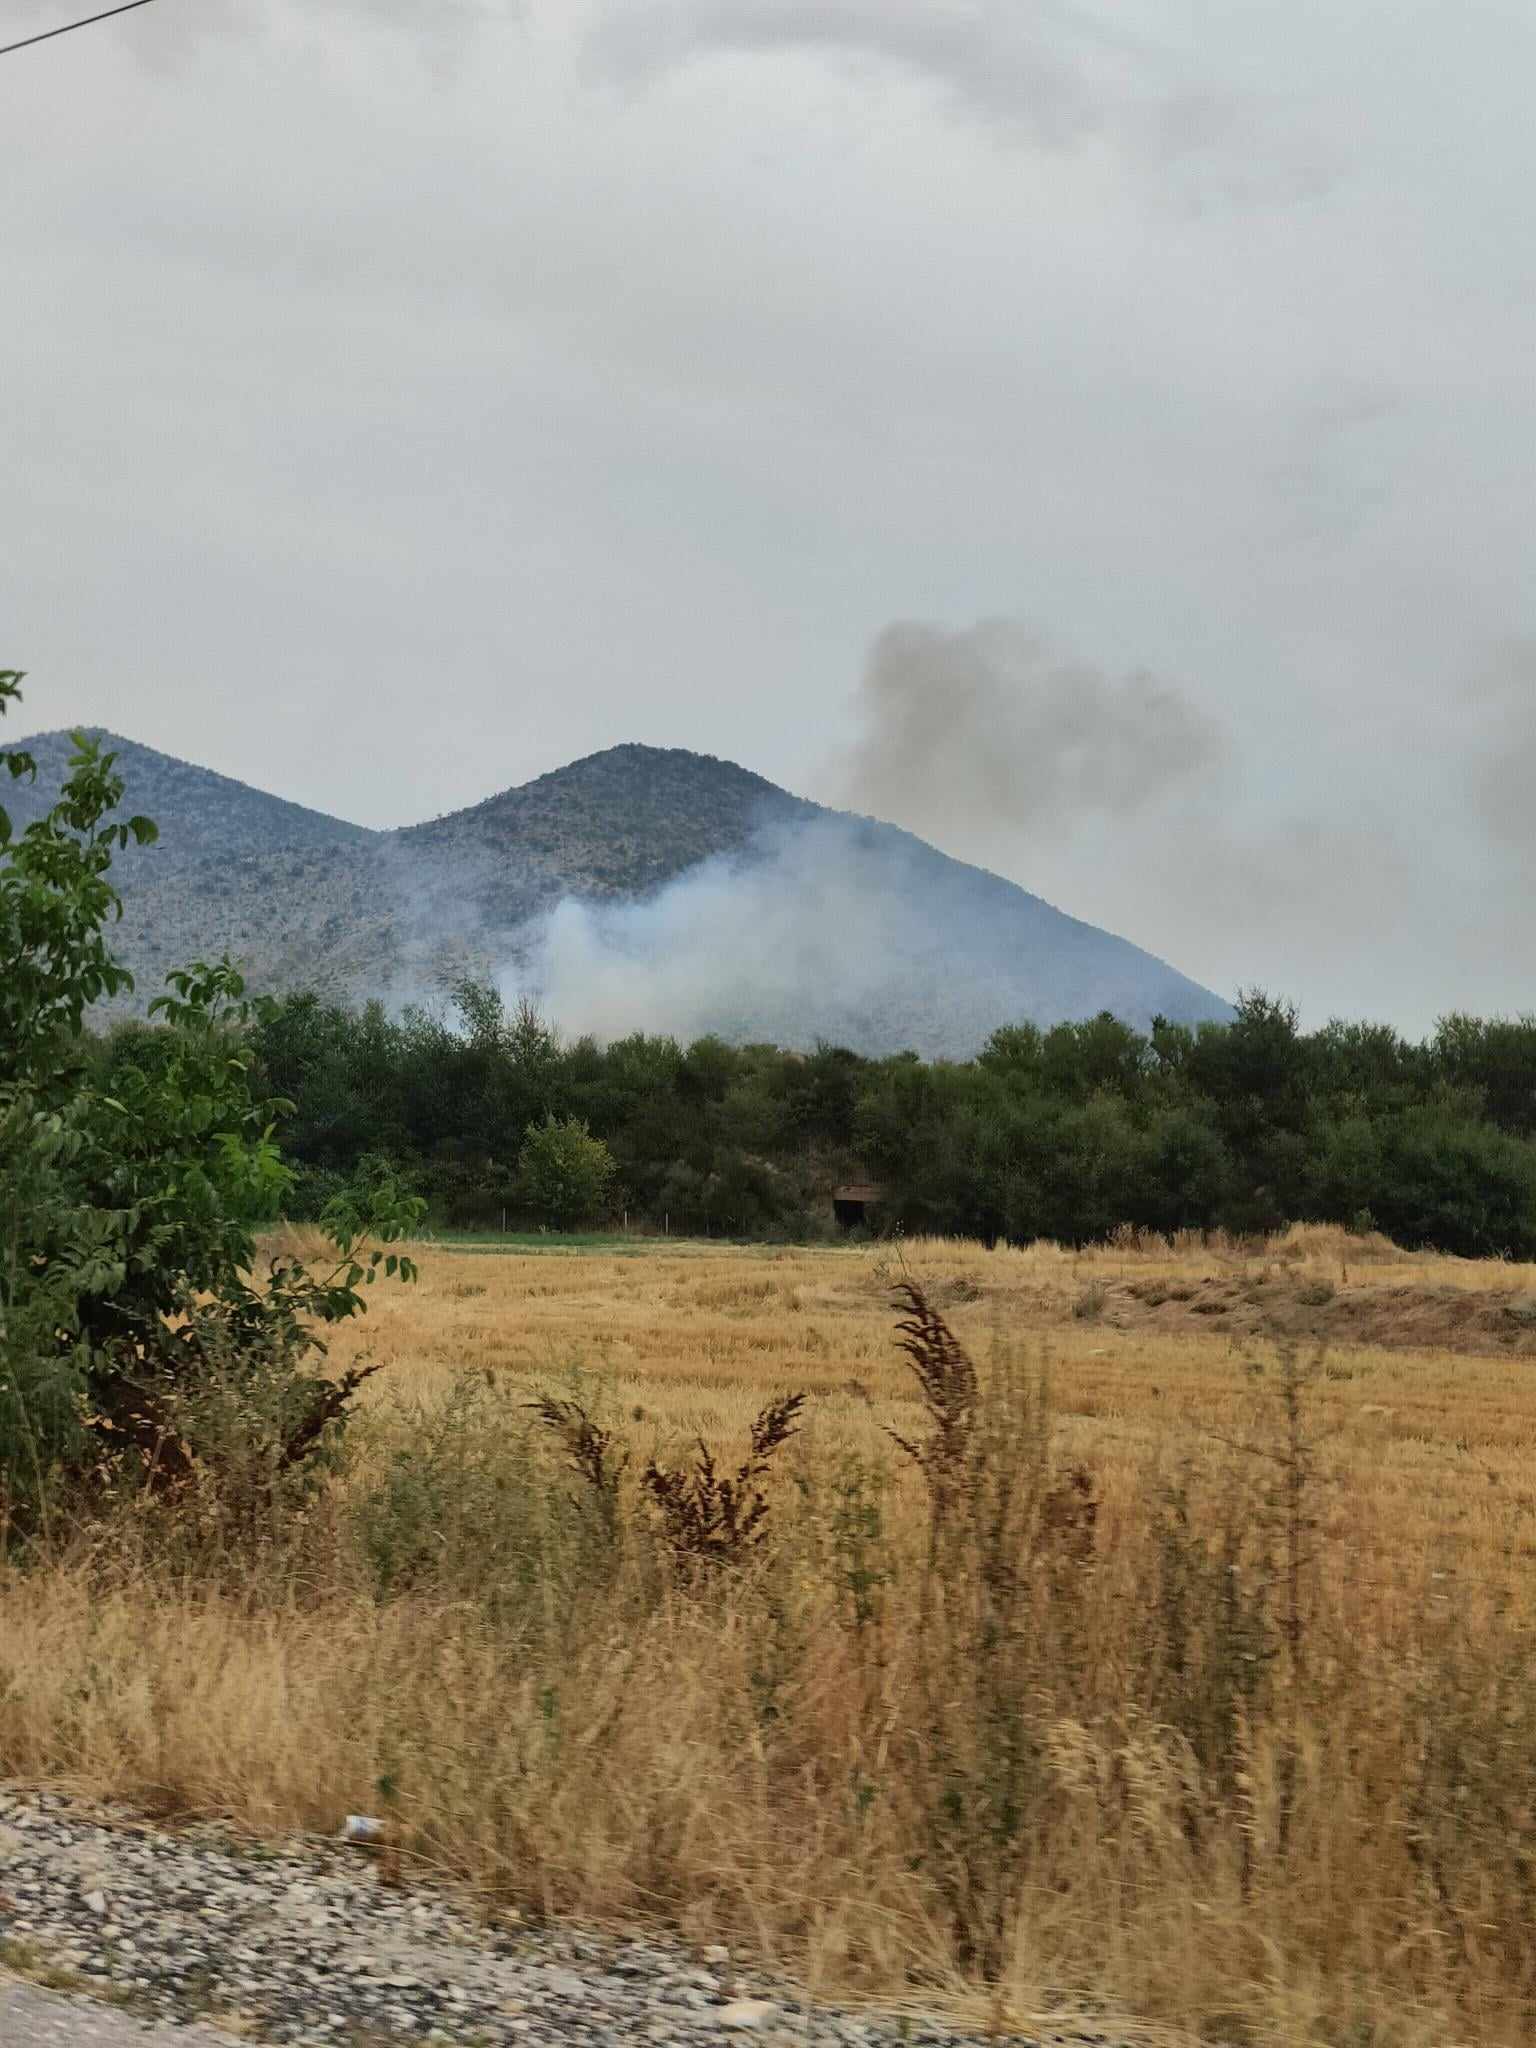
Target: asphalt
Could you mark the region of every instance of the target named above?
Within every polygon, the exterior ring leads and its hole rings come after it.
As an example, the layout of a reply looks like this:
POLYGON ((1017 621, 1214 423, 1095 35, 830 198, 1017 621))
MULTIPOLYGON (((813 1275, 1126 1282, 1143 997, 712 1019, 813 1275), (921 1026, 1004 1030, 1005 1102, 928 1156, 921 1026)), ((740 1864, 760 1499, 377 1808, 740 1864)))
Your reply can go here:
POLYGON ((196 2026, 149 2025, 131 2015, 85 1997, 68 1996, 0 1978, 0 2048, 231 2048, 230 2037, 196 2026))

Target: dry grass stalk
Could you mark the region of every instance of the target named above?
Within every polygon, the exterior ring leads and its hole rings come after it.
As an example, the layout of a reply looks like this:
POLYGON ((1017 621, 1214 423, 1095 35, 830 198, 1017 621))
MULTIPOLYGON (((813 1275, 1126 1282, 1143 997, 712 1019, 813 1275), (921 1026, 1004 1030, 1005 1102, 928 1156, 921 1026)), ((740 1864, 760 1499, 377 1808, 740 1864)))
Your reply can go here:
POLYGON ((919 1282, 909 1278, 897 1282, 893 1289, 896 1307, 903 1312, 897 1324, 897 1348, 909 1358, 932 1429, 922 1443, 890 1428, 890 1437, 922 1472, 930 1494, 936 1524, 947 1518, 964 1484, 980 1398, 980 1387, 973 1362, 919 1282))
POLYGON ((629 1453, 620 1447, 614 1434, 598 1425, 579 1402, 543 1393, 527 1405, 545 1429, 558 1440, 573 1471, 583 1480, 589 1496, 597 1505, 604 1522, 611 1531, 616 1525, 620 1484, 629 1463, 629 1453))
POLYGON ((776 1398, 761 1410, 751 1425, 748 1455, 731 1477, 720 1473, 713 1453, 701 1437, 693 1465, 681 1470, 667 1469, 649 1459, 641 1475, 641 1488, 657 1512, 663 1537, 675 1560, 683 1564, 736 1565, 744 1561, 765 1537, 769 1507, 762 1486, 774 1457, 796 1433, 805 1394, 795 1393, 776 1398))

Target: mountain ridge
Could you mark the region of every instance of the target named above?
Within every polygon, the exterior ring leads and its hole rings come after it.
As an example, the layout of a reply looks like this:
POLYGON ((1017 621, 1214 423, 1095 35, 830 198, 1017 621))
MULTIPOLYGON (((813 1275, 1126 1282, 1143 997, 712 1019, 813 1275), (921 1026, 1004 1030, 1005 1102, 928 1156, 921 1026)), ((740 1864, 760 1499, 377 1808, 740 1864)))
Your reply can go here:
MULTIPOLYGON (((40 732, 14 741, 0 728, 0 748, 30 752, 38 766, 37 783, 15 782, 8 785, 3 802, 17 830, 44 812, 63 777, 76 733, 103 743, 118 756, 118 769, 127 784, 123 809, 128 813, 143 807, 134 796, 136 784, 151 782, 162 792, 158 801, 174 805, 181 790, 196 790, 205 803, 221 799, 226 806, 211 851, 234 852, 254 829, 255 816, 285 815, 291 837, 280 843, 365 843, 384 836, 373 830, 274 794, 254 785, 99 727, 88 726, 40 732)), ((270 826, 264 838, 271 845, 270 826)))
MULTIPOLYGON (((625 741, 441 815, 386 831, 362 827, 97 728, 129 783, 122 810, 156 818, 161 841, 125 860, 118 874, 126 911, 113 942, 136 977, 140 1008, 172 965, 229 950, 256 989, 312 988, 341 1000, 430 1001, 465 973, 509 974, 538 993, 552 915, 580 907, 591 977, 612 984, 621 1020, 629 991, 650 987, 664 1027, 670 971, 689 979, 689 1016, 734 1037, 832 1038, 867 1051, 971 1052, 995 1025, 1027 1017, 1044 1024, 1110 1009, 1143 1028, 1157 1012, 1188 1023, 1231 1014, 1221 999, 1134 943, 1070 915, 1003 877, 955 859, 900 827, 819 806, 722 757, 625 741)), ((15 742, 39 756, 39 785, 25 805, 3 797, 18 827, 44 807, 67 759, 68 733, 15 742)), ((578 1008, 586 988, 568 972, 554 981, 578 1008)))

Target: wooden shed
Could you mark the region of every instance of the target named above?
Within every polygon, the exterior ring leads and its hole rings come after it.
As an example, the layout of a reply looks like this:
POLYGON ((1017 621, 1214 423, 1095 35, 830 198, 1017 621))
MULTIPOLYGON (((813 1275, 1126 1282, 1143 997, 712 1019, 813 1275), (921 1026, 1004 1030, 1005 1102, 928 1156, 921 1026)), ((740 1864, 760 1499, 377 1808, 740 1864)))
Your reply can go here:
POLYGON ((882 1198, 883 1188, 879 1183, 863 1181, 848 1183, 834 1188, 832 1192, 834 1215, 837 1222, 843 1229, 851 1229, 867 1223, 869 1209, 882 1198))

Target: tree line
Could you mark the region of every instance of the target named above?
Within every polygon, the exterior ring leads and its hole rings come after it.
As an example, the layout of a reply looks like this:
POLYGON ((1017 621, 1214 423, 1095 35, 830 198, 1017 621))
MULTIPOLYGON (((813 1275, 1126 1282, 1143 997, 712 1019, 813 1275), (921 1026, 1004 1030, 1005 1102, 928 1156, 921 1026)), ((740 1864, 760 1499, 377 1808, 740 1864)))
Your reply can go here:
MULTIPOLYGON (((1126 1223, 1163 1232, 1220 1227, 1244 1235, 1302 1220, 1332 1221, 1467 1255, 1536 1255, 1536 1021, 1447 1016, 1427 1039, 1413 1042, 1386 1025, 1337 1021, 1303 1032, 1293 1006, 1259 991, 1242 996, 1232 1022, 1191 1028, 1159 1020, 1144 1034, 1107 1014, 1050 1028, 1004 1024, 972 1060, 928 1062, 909 1052, 875 1059, 829 1044, 808 1052, 638 1033, 604 1045, 587 1036, 567 1040, 527 1002, 509 1007, 492 985, 466 981, 442 1011, 356 1010, 303 993, 267 1007, 249 1034, 259 1092, 292 1104, 280 1127, 295 1214, 315 1214, 362 1170, 404 1174, 443 1227, 492 1227, 505 1220, 561 1228, 605 1221, 744 1237, 812 1237, 833 1230, 831 1189, 852 1179, 878 1185, 868 1227, 1002 1240, 1096 1241, 1126 1223)), ((101 1044, 102 1079, 156 1057, 153 1032, 126 1025, 101 1044)))

